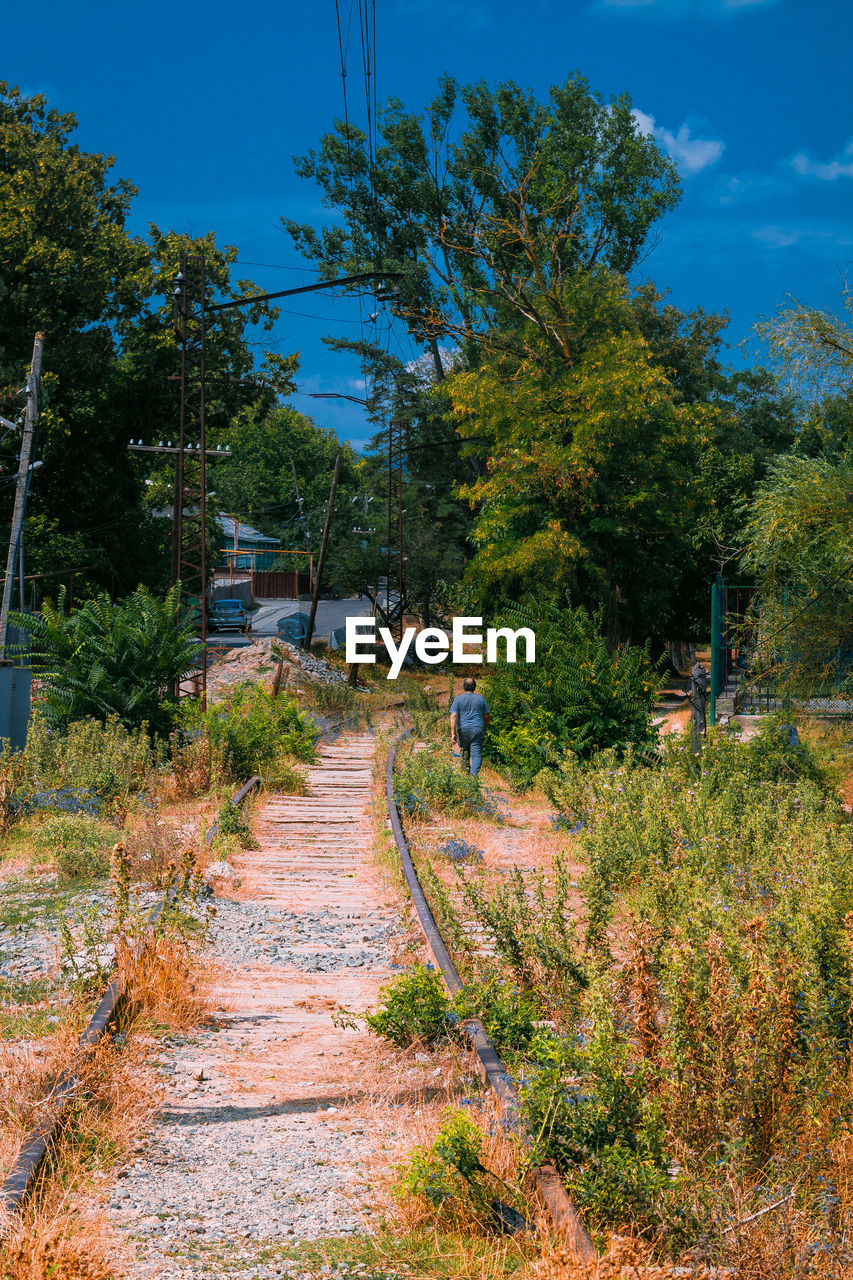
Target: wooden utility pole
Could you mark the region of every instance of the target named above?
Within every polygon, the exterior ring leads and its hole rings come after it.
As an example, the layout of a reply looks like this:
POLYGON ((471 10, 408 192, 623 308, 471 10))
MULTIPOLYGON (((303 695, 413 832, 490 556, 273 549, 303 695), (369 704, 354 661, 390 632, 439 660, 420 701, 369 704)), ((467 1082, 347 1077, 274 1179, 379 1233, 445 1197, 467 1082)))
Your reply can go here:
POLYGON ((336 458, 326 517, 319 553, 316 576, 313 588, 311 610, 305 640, 305 648, 310 649, 313 633, 327 546, 331 523, 340 464, 340 453, 336 458))
POLYGON ((16 558, 22 537, 27 497, 31 472, 31 458, 38 414, 43 346, 43 335, 40 331, 35 337, 31 368, 27 383, 27 399, 18 474, 17 472, 15 499, 0 614, 0 657, 5 657, 8 627, 8 617, 11 601, 16 558))

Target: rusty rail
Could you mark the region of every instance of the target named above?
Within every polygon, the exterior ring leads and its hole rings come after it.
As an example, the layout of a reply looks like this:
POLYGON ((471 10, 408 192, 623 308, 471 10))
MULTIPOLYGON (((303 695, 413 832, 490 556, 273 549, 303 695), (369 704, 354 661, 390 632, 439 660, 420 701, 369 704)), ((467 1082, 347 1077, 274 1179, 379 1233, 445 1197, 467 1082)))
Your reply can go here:
MULTIPOLYGON (((459 992, 463 984, 439 931, 415 869, 402 826, 394 794, 393 768, 396 748, 408 734, 404 732, 390 748, 386 772, 386 794, 391 825, 406 880, 421 928, 436 965, 452 995, 459 992)), ((532 1171, 531 1178, 548 1210, 557 1231, 580 1260, 594 1262, 598 1255, 577 1210, 567 1192, 554 1165, 549 1163, 539 1166, 532 1171)), ((495 1047, 479 1019, 464 1020, 461 1025, 478 1059, 481 1075, 493 1089, 505 1114, 516 1122, 519 1115, 519 1099, 511 1078, 502 1063, 495 1047)))
MULTIPOLYGON (((5 1211, 7 1226, 22 1207, 35 1182, 45 1156, 58 1137, 72 1100, 80 1088, 80 1078, 72 1067, 63 1070, 56 1079, 48 1096, 43 1100, 44 1114, 26 1139, 15 1163, 0 1187, 0 1211, 5 1211)), ((76 1060, 83 1058, 106 1035, 115 1019, 125 992, 123 978, 118 974, 111 982, 78 1042, 76 1060)), ((238 807, 261 780, 254 776, 231 797, 231 806, 238 807)), ((166 898, 156 903, 149 914, 148 925, 153 928, 158 923, 166 901, 174 896, 174 890, 170 890, 166 898)), ((206 836, 208 844, 219 828, 216 822, 206 836)), ((0 1220, 0 1234, 5 1225, 0 1220)))

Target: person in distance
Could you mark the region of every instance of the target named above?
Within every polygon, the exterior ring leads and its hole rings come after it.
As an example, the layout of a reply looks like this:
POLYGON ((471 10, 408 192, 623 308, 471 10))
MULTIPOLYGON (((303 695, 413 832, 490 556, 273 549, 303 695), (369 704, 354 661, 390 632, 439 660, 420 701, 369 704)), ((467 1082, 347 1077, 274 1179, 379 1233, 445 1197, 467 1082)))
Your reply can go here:
POLYGON ((490 720, 490 713, 485 698, 476 692, 476 680, 468 676, 463 681, 463 693, 455 697, 450 707, 451 748, 462 753, 463 767, 468 767, 472 775, 478 775, 482 761, 482 752, 486 729, 490 720))

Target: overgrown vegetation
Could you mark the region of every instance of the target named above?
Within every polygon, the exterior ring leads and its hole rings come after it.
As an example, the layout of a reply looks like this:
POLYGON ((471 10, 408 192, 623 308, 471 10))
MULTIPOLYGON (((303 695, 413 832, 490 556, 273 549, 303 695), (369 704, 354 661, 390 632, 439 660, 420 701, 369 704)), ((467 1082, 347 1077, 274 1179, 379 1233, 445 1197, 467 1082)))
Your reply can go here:
POLYGON ((261 685, 235 687, 220 701, 202 710, 198 702, 187 703, 181 711, 184 734, 202 739, 224 760, 230 778, 243 781, 255 773, 284 790, 294 775, 294 761, 309 761, 313 758, 318 729, 287 694, 274 696, 261 685))
POLYGON ((31 714, 25 753, 10 753, 6 742, 2 761, 8 772, 9 783, 0 801, 9 816, 42 808, 96 815, 103 812, 121 813, 126 810, 132 797, 152 785, 157 769, 164 765, 166 757, 165 744, 151 742, 144 726, 128 731, 114 715, 105 720, 80 719, 61 729, 53 728, 37 705, 31 714))
POLYGON ((460 770, 448 756, 447 748, 429 746, 413 752, 407 756, 396 774, 395 795, 398 806, 406 814, 415 817, 425 817, 435 813, 463 815, 484 814, 488 809, 488 801, 477 778, 460 770))
MULTIPOLYGON (((524 990, 492 973, 473 981, 452 997, 448 997, 442 975, 430 966, 415 965, 412 969, 381 988, 377 1010, 364 1016, 364 1021, 370 1030, 401 1049, 417 1045, 431 1047, 459 1036, 459 1023, 470 1018, 480 1019, 499 1052, 514 1054, 526 1047, 535 1037, 537 1022, 541 1015, 541 1005, 530 991, 524 990)), ((349 1024, 354 1018, 347 1013, 344 1018, 349 1024)))
POLYGON ((622 750, 629 742, 640 748, 653 742, 652 710, 660 678, 647 649, 627 646, 614 650, 605 640, 602 612, 592 615, 584 607, 562 608, 547 601, 508 608, 502 622, 513 628, 528 627, 536 636, 536 663, 504 663, 488 670, 482 686, 492 717, 486 748, 517 785, 529 785, 538 772, 568 752, 585 759, 606 747, 622 750))
POLYGON ((51 816, 37 828, 33 835, 33 845, 43 854, 54 859, 60 880, 76 882, 102 878, 108 873, 110 865, 109 850, 116 837, 116 829, 84 813, 60 813, 51 816))
MULTIPOLYGON (((696 756, 687 735, 668 735, 654 755, 606 750, 584 762, 570 755, 541 778, 585 862, 583 927, 575 933, 573 885, 559 856, 550 874, 517 871, 494 880, 481 868, 457 868, 455 889, 429 867, 422 870, 427 893, 466 981, 465 995, 522 1078, 521 1098, 536 1157, 555 1161, 588 1225, 600 1233, 626 1230, 676 1259, 685 1248, 711 1260, 725 1260, 735 1238, 721 1229, 779 1201, 794 1227, 791 1241, 820 1238, 831 1253, 839 1247, 835 1223, 853 1210, 846 1188, 853 1109, 848 1085, 853 1019, 853 838, 826 759, 777 719, 747 743, 718 730, 696 756), (518 992, 507 1036, 490 1010, 495 992, 518 992)), ((447 1011, 464 1016, 463 1004, 446 1001, 447 1011)))
POLYGON ((503 1202, 507 1197, 516 1198, 518 1192, 507 1188, 505 1183, 485 1166, 484 1133, 465 1111, 446 1107, 442 1114, 442 1123, 434 1140, 428 1147, 417 1146, 401 1168, 397 1189, 398 1195, 412 1197, 423 1205, 428 1217, 454 1223, 459 1229, 474 1226, 490 1234, 503 1228, 508 1220, 524 1222, 523 1216, 503 1202), (495 1192, 500 1192, 504 1200, 499 1199, 495 1192))

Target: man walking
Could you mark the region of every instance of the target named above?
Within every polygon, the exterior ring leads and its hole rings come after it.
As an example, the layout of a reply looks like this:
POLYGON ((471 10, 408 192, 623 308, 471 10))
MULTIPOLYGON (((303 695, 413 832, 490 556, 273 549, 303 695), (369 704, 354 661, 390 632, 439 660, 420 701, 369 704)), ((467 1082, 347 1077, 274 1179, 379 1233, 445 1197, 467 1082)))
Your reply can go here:
POLYGON ((464 765, 469 762, 470 773, 476 776, 479 772, 482 761, 482 751, 486 729, 490 720, 489 709, 485 699, 476 692, 476 681, 471 677, 466 677, 463 681, 463 694, 455 697, 450 707, 451 747, 461 749, 464 765))

